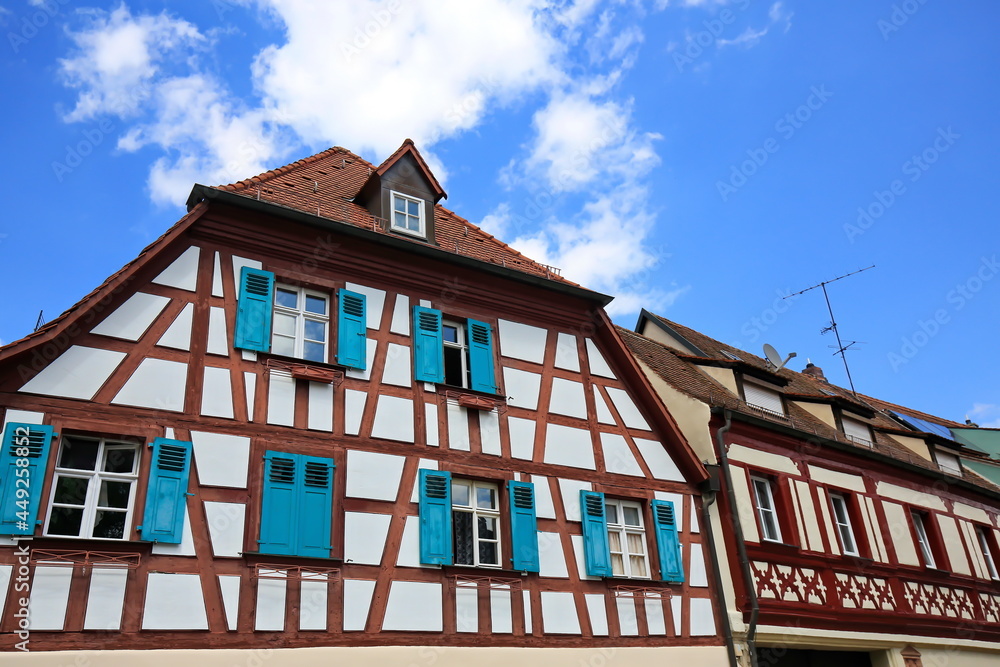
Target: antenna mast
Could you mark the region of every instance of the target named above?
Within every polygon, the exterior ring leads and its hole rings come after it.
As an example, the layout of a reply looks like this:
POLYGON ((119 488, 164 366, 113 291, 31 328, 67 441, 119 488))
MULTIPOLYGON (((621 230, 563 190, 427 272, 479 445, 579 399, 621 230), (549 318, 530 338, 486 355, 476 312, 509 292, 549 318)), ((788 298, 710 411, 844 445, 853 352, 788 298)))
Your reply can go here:
POLYGON ((823 292, 830 317, 830 326, 821 330, 821 335, 833 330, 837 340, 835 356, 839 354, 842 358, 852 393, 856 394, 846 355, 846 351, 859 341, 851 341, 845 346, 840 337, 837 323, 836 322, 827 290, 826 285, 831 283, 873 268, 874 265, 842 275, 828 281, 824 281, 795 293, 782 297, 785 299, 796 296, 817 288, 821 288, 823 292))

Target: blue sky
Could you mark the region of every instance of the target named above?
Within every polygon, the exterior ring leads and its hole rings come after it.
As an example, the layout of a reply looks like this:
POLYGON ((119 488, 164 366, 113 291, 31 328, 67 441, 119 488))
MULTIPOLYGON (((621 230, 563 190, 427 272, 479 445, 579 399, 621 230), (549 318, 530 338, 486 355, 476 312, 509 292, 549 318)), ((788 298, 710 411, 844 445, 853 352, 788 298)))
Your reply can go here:
POLYGON ((191 184, 231 182, 339 144, 377 163, 411 136, 446 186, 449 207, 576 281, 618 297, 611 309, 616 321, 630 327, 642 306, 757 354, 765 341, 800 356, 790 364, 799 370, 810 357, 837 384, 847 383, 831 334, 819 335, 829 319, 819 290, 788 301, 781 296, 863 267, 877 267, 829 286, 844 340, 862 341, 848 354, 857 390, 954 419, 1000 426, 1000 392, 994 348, 1000 328, 1000 235, 997 231, 996 156, 1000 154, 997 108, 1000 5, 988 2, 846 0, 838 3, 736 0, 478 0, 302 3, 289 0, 182 2, 79 3, 0 0, 0 75, 5 96, 1 162, 7 209, 0 223, 0 280, 5 284, 0 339, 8 343, 30 332, 41 309, 50 320, 85 294, 178 219, 191 184))

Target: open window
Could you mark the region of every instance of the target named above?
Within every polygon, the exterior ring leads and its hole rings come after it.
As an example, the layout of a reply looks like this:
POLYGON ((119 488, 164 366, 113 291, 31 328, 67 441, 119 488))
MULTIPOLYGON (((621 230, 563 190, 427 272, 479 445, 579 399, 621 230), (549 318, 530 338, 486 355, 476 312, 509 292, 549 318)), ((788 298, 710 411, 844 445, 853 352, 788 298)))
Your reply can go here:
POLYGON ((851 556, 860 556, 861 552, 855 533, 851 516, 850 497, 840 493, 830 493, 833 520, 842 553, 851 556))
POLYGON ((415 334, 414 353, 414 372, 416 381, 436 383, 492 394, 498 393, 493 347, 493 331, 487 323, 471 319, 445 318, 441 311, 416 305, 413 310, 413 326, 415 334))
POLYGON ((751 479, 756 512, 761 536, 764 540, 774 542, 782 542, 782 538, 778 511, 776 503, 772 480, 766 477, 752 475, 751 479))
POLYGON ((946 569, 940 537, 937 532, 930 513, 921 510, 911 509, 910 513, 914 532, 914 536, 923 565, 928 568, 942 570, 946 569))
POLYGON ((1000 580, 1000 573, 998 573, 997 564, 1000 560, 1000 555, 998 555, 998 546, 991 529, 985 526, 976 525, 975 528, 978 544, 981 551, 988 575, 993 580, 1000 580))

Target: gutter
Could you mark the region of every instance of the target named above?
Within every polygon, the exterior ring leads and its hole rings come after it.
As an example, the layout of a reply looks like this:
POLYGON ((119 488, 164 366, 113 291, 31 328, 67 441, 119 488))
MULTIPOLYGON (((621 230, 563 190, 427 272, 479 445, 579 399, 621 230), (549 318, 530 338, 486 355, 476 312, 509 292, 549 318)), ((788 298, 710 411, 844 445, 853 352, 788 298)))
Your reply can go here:
MULTIPOLYGON (((724 439, 725 434, 730 430, 732 422, 732 414, 728 408, 722 412, 726 423, 716 431, 715 439, 719 463, 726 485, 726 493, 731 513, 731 517, 741 571, 745 584, 745 588, 750 605, 750 619, 746 636, 746 642, 750 658, 751 667, 758 667, 755 640, 756 629, 759 613, 759 605, 753 581, 741 522, 730 470, 726 445, 724 439)), ((731 646, 733 642, 730 632, 729 642, 731 646)))
POLYGON ((703 484, 704 488, 701 493, 703 501, 701 511, 701 523, 707 538, 707 544, 711 558, 717 594, 727 651, 731 667, 740 667, 735 650, 735 643, 727 606, 725 599, 725 592, 711 518, 710 508, 715 503, 719 489, 718 474, 718 466, 706 465, 710 472, 710 478, 703 484))

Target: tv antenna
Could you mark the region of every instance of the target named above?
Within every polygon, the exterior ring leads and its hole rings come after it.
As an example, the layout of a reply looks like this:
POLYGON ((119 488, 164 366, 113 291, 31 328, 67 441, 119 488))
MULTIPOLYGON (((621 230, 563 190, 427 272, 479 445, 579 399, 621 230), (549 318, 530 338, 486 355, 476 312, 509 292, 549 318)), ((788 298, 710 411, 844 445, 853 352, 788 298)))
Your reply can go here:
POLYGON ((874 264, 870 266, 848 273, 812 286, 795 293, 782 297, 785 299, 799 295, 817 288, 821 288, 823 292, 830 317, 830 325, 821 329, 821 334, 825 334, 832 330, 835 334, 837 341, 835 356, 839 354, 842 358, 852 393, 856 395, 856 392, 851 375, 848 362, 845 352, 859 341, 849 341, 847 345, 842 342, 827 291, 826 285, 873 268, 874 264))

